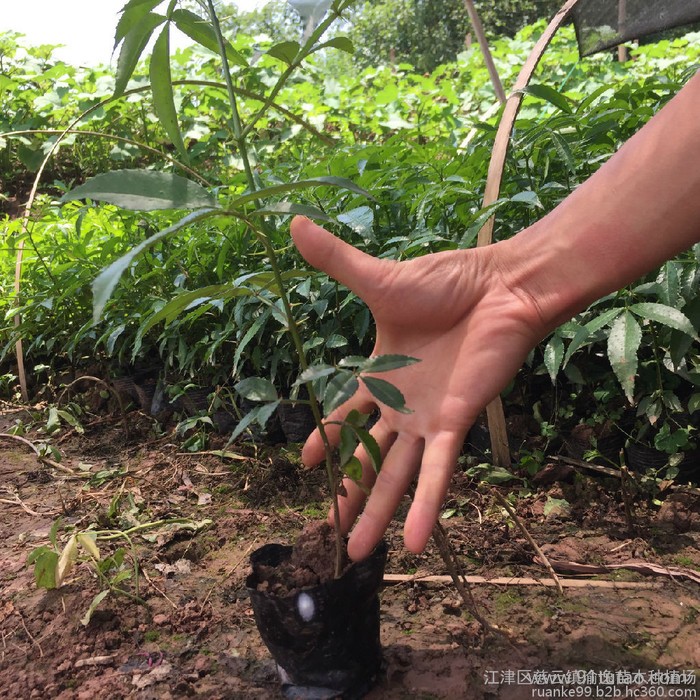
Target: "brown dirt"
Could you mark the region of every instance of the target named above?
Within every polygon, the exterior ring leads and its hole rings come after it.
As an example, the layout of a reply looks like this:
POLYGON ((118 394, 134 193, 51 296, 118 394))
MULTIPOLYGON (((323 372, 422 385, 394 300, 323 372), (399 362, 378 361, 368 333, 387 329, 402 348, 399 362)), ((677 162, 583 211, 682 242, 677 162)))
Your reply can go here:
MULTIPOLYGON (((269 541, 291 543, 306 523, 317 520, 325 509, 321 474, 301 472, 297 448, 228 447, 238 458, 182 454, 172 434, 159 435, 147 418, 132 413, 128 439, 118 419, 95 419, 82 436, 73 430, 50 438, 74 474, 41 465, 26 445, 0 437, 0 697, 70 699, 281 698, 275 668, 256 631, 245 585, 250 551, 269 541), (212 522, 196 532, 172 525, 146 529, 132 537, 141 570, 138 593, 144 604, 110 592, 85 626, 79 621, 102 588, 84 554, 58 590, 38 589, 26 557, 36 547, 49 544, 50 526, 61 516, 64 526, 57 535, 60 549, 68 539, 65 527, 116 531, 178 517, 212 522)), ((450 698, 616 697, 606 679, 618 684, 622 697, 667 697, 673 680, 678 697, 700 697, 700 686, 689 683, 700 669, 700 584, 700 512, 696 495, 676 494, 659 509, 644 494, 635 496, 634 532, 629 531, 617 482, 578 472, 570 483, 557 482, 518 494, 516 511, 550 559, 598 566, 641 561, 676 569, 676 575, 646 575, 625 568, 588 578, 617 584, 613 587, 566 588, 563 597, 547 586, 475 583, 470 587, 482 614, 499 632, 485 635, 449 583, 412 580, 386 585, 382 593, 382 635, 386 672, 368 699, 450 698), (622 671, 642 672, 667 693, 652 695, 622 671), (554 681, 532 672, 595 671, 587 679, 568 677, 554 681), (570 681, 580 695, 550 694, 570 681), (655 678, 650 673, 663 670, 676 673, 655 678)), ((547 579, 528 544, 486 488, 457 475, 449 505, 456 513, 444 522, 451 542, 470 576, 547 579)), ((445 567, 432 545, 419 557, 402 548, 400 533, 404 506, 389 532, 389 574, 444 575, 445 567)), ((8 407, 0 413, 0 434, 19 420, 30 423, 28 412, 8 407)), ((103 559, 120 544, 98 540, 103 559)), ((132 578, 119 585, 136 596, 132 578)), ((43 438, 34 429, 25 436, 36 443, 43 438)))

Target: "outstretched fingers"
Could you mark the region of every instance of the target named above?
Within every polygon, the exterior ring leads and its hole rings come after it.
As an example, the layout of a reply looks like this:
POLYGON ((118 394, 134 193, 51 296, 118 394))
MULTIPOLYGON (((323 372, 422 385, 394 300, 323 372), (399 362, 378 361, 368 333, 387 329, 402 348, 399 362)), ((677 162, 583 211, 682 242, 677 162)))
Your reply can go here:
POLYGON ((382 537, 394 515, 399 504, 405 494, 419 467, 423 448, 423 441, 419 438, 414 438, 399 434, 391 446, 384 461, 364 510, 351 534, 348 544, 348 554, 354 560, 359 560, 368 556, 382 537))
POLYGON ((426 442, 415 496, 404 525, 404 541, 407 549, 415 553, 423 552, 439 516, 463 443, 463 436, 453 433, 442 432, 426 442))

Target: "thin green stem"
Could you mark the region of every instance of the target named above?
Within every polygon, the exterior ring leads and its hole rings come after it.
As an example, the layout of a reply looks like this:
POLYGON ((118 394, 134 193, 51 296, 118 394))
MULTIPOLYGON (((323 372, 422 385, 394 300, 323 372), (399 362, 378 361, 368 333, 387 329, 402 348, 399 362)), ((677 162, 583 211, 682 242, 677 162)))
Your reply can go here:
POLYGON ((129 539, 132 535, 155 528, 167 525, 179 524, 194 525, 193 521, 188 518, 177 518, 173 519, 166 519, 140 524, 127 530, 111 530, 95 531, 96 537, 102 541, 111 541, 119 539, 129 539))
POLYGON ((237 147, 243 162, 245 173, 252 191, 257 189, 254 175, 250 163, 246 140, 246 134, 242 128, 237 102, 226 51, 225 43, 218 18, 214 7, 213 0, 207 0, 208 11, 217 40, 224 77, 232 113, 232 123, 237 147))
MULTIPOLYGON (((292 72, 310 52, 311 48, 335 19, 338 15, 334 11, 317 29, 309 39, 295 60, 281 76, 260 109, 245 129, 242 128, 236 97, 226 54, 225 43, 216 12, 212 0, 207 0, 208 11, 217 40, 227 90, 232 113, 232 122, 236 141, 251 192, 258 191, 257 183, 251 168, 247 149, 246 138, 257 121, 268 109, 292 72)), ((336 542, 335 576, 339 577, 342 569, 343 557, 343 544, 340 526, 337 487, 338 476, 333 461, 332 450, 326 434, 319 405, 312 382, 307 382, 306 387, 308 392, 313 417, 323 441, 326 457, 326 471, 333 505, 336 542)), ((285 312, 289 332, 298 357, 299 365, 302 372, 308 368, 308 364, 297 324, 291 306, 274 248, 268 231, 269 225, 268 220, 263 220, 263 231, 254 229, 264 246, 269 259, 285 312)))

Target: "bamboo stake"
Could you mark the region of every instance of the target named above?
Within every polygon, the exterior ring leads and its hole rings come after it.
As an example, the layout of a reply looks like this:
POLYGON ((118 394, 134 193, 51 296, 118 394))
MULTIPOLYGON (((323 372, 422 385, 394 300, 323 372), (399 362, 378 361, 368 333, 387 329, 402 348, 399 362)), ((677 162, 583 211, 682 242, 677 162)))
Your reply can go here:
MULTIPOLYGON (((663 584, 651 582, 612 581, 592 579, 582 579, 560 579, 559 584, 566 588, 581 588, 638 589, 652 589, 661 587, 663 584)), ((490 578, 474 575, 465 576, 466 581, 471 584, 502 586, 531 586, 556 587, 557 583, 551 579, 541 579, 525 577, 500 577, 490 578)), ((383 580, 387 585, 411 582, 423 583, 450 584, 453 580, 451 576, 446 575, 385 574, 383 580)))
POLYGON ((478 41, 486 66, 498 100, 503 105, 506 101, 506 97, 504 89, 493 60, 480 18, 472 0, 464 0, 464 4, 470 19, 473 29, 478 41))
MULTIPOLYGON (((498 199, 511 132, 522 100, 522 91, 528 84, 543 54, 557 30, 561 26, 573 7, 577 4, 578 0, 567 0, 551 21, 531 52, 521 70, 511 94, 507 99, 499 125, 490 161, 482 207, 486 207, 492 204, 498 199)), ((486 412, 491 444, 492 458, 495 465, 503 467, 510 466, 510 456, 507 429, 501 399, 497 396, 487 407, 486 412)), ((495 218, 493 215, 484 225, 478 235, 477 246, 489 245, 492 241, 495 218)))

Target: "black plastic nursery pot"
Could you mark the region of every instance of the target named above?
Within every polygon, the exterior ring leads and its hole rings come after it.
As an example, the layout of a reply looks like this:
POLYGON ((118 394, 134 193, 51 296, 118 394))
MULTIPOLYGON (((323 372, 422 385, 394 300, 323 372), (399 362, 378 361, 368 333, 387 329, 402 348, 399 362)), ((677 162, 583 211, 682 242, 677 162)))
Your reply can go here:
POLYGON ((340 578, 283 595, 257 590, 260 579, 257 570, 260 565, 276 567, 291 557, 292 547, 276 544, 265 545, 251 554, 252 573, 246 580, 258 629, 263 640, 276 662, 283 692, 287 698, 340 698, 350 700, 363 697, 376 682, 382 663, 379 616, 380 612, 379 596, 387 555, 387 545, 383 541, 369 558, 349 566, 340 578))

